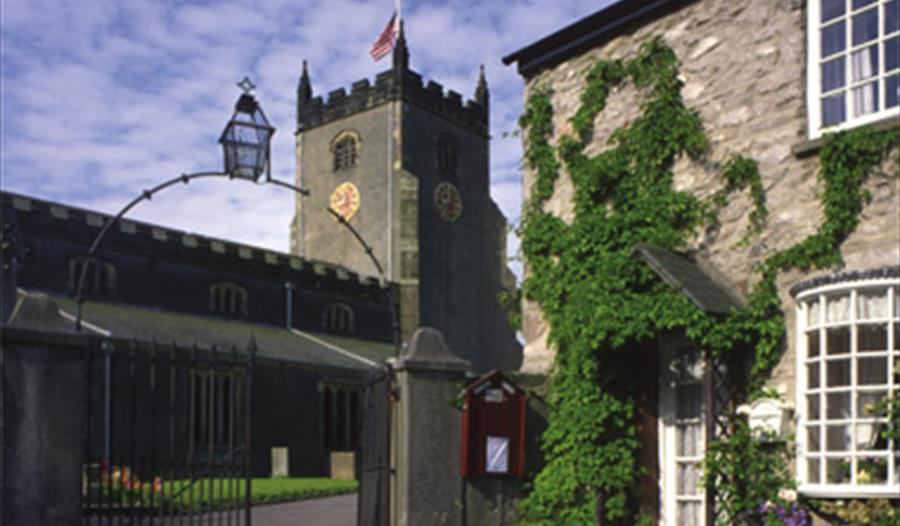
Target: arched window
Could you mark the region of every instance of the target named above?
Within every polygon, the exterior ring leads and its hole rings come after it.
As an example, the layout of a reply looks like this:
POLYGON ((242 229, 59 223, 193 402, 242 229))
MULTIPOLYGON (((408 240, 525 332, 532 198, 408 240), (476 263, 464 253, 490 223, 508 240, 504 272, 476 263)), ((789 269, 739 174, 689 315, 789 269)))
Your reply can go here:
POLYGON ((331 148, 333 156, 333 169, 336 171, 353 167, 357 164, 359 157, 359 149, 361 141, 358 134, 353 131, 344 131, 337 135, 332 142, 331 148))
MULTIPOLYGON (((84 291, 88 297, 111 298, 116 296, 116 269, 112 264, 93 258, 89 261, 85 280, 84 291)), ((79 281, 86 258, 78 257, 68 260, 68 288, 72 294, 77 294, 79 281)))
POLYGON ((456 175, 460 149, 458 141, 451 133, 443 133, 438 136, 436 145, 437 147, 436 156, 438 169, 441 175, 445 177, 452 177, 456 175))
POLYGON ((326 306, 323 315, 323 329, 329 332, 342 333, 353 333, 355 330, 355 318, 354 313, 351 307, 342 303, 332 303, 326 306))
POLYGON ((248 295, 246 289, 234 283, 228 282, 223 282, 210 285, 210 295, 209 308, 211 312, 222 315, 229 316, 246 316, 248 313, 248 295))

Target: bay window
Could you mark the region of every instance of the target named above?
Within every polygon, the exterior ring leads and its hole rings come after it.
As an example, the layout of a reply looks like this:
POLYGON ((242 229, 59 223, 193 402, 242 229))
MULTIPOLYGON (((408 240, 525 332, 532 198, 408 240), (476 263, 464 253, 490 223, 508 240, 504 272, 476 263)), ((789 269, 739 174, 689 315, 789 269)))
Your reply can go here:
POLYGON ((802 492, 815 496, 863 496, 895 495, 899 482, 897 448, 885 435, 888 421, 883 402, 890 396, 897 396, 900 389, 900 284, 895 277, 863 280, 847 280, 813 287, 798 293, 798 413, 801 421, 798 430, 798 469, 802 492))

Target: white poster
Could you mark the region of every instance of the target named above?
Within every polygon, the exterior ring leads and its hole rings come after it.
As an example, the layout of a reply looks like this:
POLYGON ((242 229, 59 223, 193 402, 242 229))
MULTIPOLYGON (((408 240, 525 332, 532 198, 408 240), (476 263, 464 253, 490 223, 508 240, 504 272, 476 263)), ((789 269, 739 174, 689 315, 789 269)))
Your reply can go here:
POLYGON ((486 447, 486 471, 489 473, 507 473, 508 469, 509 443, 509 439, 506 437, 488 436, 486 447))

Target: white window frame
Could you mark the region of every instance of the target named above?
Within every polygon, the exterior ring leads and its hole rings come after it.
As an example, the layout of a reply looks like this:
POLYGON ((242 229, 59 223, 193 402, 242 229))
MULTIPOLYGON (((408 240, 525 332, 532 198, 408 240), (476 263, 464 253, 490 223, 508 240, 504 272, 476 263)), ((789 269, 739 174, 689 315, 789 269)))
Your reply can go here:
MULTIPOLYGON (((885 81, 886 75, 884 69, 885 60, 883 44, 887 39, 884 33, 884 9, 889 0, 878 0, 876 4, 879 11, 878 26, 879 35, 877 39, 854 47, 850 42, 851 23, 850 18, 852 0, 846 0, 847 35, 848 45, 843 53, 846 57, 845 64, 845 104, 847 119, 840 124, 822 127, 820 56, 821 28, 821 0, 807 0, 807 95, 808 135, 811 140, 819 138, 824 133, 848 129, 883 120, 890 117, 900 117, 900 106, 886 109, 886 96, 885 81), (879 71, 875 78, 878 84, 879 110, 860 117, 852 117, 852 99, 850 95, 852 91, 852 52, 874 44, 878 46, 879 71)), ((866 84, 872 81, 871 78, 856 84, 866 84)), ((871 7, 867 6, 857 11, 863 11, 871 7)), ((892 37, 900 33, 890 33, 892 37)))
MULTIPOLYGON (((827 437, 820 431, 820 451, 813 453, 808 451, 807 435, 808 410, 805 397, 814 391, 827 393, 825 365, 827 361, 827 343, 820 339, 819 355, 811 359, 807 355, 807 329, 817 330, 817 338, 828 328, 845 327, 850 330, 850 354, 837 356, 841 358, 850 357, 850 420, 837 422, 848 425, 852 436, 861 420, 857 412, 857 396, 860 392, 878 389, 882 384, 860 388, 857 384, 858 350, 856 326, 877 323, 887 325, 887 352, 861 352, 863 357, 885 356, 888 361, 887 390, 897 394, 900 386, 894 379, 893 367, 896 360, 900 360, 900 354, 895 343, 900 336, 895 329, 895 324, 900 323, 900 297, 900 280, 893 278, 881 278, 837 283, 808 289, 798 294, 796 300, 797 331, 795 340, 797 352, 796 369, 796 402, 798 420, 797 437, 797 458, 796 467, 800 493, 812 497, 864 498, 896 496, 899 465, 896 445, 889 440, 886 454, 861 452, 856 450, 856 437, 852 438, 847 451, 831 452, 827 451, 827 437), (850 483, 830 483, 823 479, 826 469, 820 465, 819 483, 810 483, 807 460, 818 458, 823 462, 829 457, 851 458, 850 483), (887 317, 858 320, 858 291, 880 290, 887 294, 887 317), (855 461, 860 457, 882 457, 886 459, 888 471, 885 482, 881 484, 859 484, 856 479, 858 472, 855 461), (825 301, 828 295, 849 294, 849 312, 847 322, 828 322, 825 301), (808 389, 807 364, 819 363, 819 386, 815 389, 808 389), (813 325, 808 324, 809 303, 818 300, 819 310, 818 321, 813 325)), ((827 408, 820 398, 819 421, 823 427, 828 424, 827 408)))

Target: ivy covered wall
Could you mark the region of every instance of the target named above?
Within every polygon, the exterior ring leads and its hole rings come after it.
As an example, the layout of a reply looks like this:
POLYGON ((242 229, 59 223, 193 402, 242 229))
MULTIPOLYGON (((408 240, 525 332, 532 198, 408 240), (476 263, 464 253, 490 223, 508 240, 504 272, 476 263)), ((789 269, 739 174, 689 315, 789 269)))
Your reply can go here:
MULTIPOLYGON (((789 1, 742 5, 712 0, 699 2, 530 79, 522 123, 525 140, 526 194, 521 230, 528 273, 524 285, 523 327, 526 338, 526 370, 552 371, 550 426, 543 439, 547 461, 523 507, 528 524, 589 524, 594 519, 596 494, 602 491, 607 524, 633 524, 650 518, 635 515, 640 472, 636 457, 641 445, 635 427, 634 355, 655 344, 654 335, 664 330, 680 329, 705 349, 719 355, 739 345, 749 348, 751 389, 774 388, 784 400, 794 401, 794 304, 786 290, 793 282, 818 274, 896 264, 900 255, 896 129, 879 133, 861 129, 832 138, 816 155, 796 156, 806 137, 803 38, 806 13, 789 1), (746 308, 720 319, 701 312, 629 257, 636 242, 648 242, 669 250, 692 251, 709 259, 748 300, 746 308)), ((783 465, 769 474, 781 482, 787 471, 783 465)), ((758 488, 763 501, 778 483, 758 488)))

